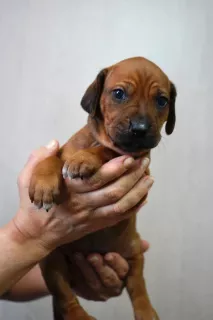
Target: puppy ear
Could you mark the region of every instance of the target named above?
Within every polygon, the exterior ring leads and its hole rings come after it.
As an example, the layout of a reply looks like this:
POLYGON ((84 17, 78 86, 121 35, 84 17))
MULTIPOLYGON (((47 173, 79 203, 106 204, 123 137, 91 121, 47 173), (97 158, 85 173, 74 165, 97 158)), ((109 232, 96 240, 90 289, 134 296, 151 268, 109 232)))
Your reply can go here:
POLYGON ((171 82, 170 91, 170 97, 169 108, 169 112, 167 121, 165 129, 167 134, 169 135, 173 132, 175 125, 176 119, 175 108, 175 104, 177 93, 175 85, 171 82))
POLYGON ((88 88, 82 98, 81 103, 82 108, 87 112, 93 117, 96 115, 100 102, 100 99, 104 85, 105 80, 107 72, 107 69, 102 69, 104 70, 100 71, 95 80, 88 88))

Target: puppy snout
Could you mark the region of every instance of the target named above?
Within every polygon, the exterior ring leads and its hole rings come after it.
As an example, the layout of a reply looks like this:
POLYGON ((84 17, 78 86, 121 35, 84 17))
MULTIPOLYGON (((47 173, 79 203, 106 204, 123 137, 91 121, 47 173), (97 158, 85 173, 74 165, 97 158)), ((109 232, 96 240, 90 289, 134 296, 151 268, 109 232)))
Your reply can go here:
POLYGON ((134 119, 130 120, 130 124, 129 129, 132 134, 137 136, 141 137, 145 136, 150 129, 151 128, 151 124, 149 120, 146 118, 142 118, 138 119, 134 119))

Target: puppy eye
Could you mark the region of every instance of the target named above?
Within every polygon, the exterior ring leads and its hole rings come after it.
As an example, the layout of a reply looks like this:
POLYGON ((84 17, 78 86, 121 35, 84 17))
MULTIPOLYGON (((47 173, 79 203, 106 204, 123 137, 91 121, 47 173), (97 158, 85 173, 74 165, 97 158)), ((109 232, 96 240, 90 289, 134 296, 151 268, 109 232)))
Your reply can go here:
POLYGON ((118 101, 120 101, 120 102, 125 100, 126 98, 126 92, 125 94, 124 90, 120 89, 116 89, 112 91, 113 98, 118 101))
POLYGON ((168 103, 168 99, 164 96, 158 96, 156 99, 157 106, 159 109, 163 109, 168 103))

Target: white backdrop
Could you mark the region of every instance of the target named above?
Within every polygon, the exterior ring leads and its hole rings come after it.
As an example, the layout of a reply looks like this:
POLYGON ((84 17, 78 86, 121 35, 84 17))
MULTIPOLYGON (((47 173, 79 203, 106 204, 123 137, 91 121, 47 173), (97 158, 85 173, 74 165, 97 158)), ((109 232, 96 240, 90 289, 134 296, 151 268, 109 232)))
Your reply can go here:
MULTIPOLYGON (((188 0, 137 0, 126 1, 98 0, 0 0, 0 150, 0 191, 1 195, 0 212, 0 222, 3 226, 15 213, 18 203, 16 183, 16 177, 32 149, 47 142, 54 137, 62 143, 85 123, 86 115, 80 108, 79 103, 84 90, 101 68, 128 57, 142 55, 154 61, 167 73, 178 89, 177 110, 177 124, 175 132, 171 137, 164 136, 162 143, 154 152, 152 158, 152 172, 156 181, 151 193, 148 204, 139 215, 138 227, 142 235, 151 242, 151 249, 146 256, 146 274, 149 292, 162 320, 213 320, 213 249, 212 181, 213 147, 212 105, 213 97, 212 79, 213 69, 213 43, 212 32, 213 24, 212 13, 213 5, 211 1, 188 0)), ((0 319, 33 320, 51 320, 51 307, 49 298, 38 302, 19 304, 1 302, 0 307, 0 319)), ((84 303, 98 320, 121 319, 131 319, 132 315, 129 301, 125 293, 122 297, 114 299, 106 303, 84 303)))

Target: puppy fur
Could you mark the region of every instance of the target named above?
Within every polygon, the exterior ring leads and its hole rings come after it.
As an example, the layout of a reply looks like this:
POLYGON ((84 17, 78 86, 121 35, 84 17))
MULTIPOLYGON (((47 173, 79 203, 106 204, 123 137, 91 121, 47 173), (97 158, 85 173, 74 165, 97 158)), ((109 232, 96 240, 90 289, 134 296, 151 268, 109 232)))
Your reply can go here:
MULTIPOLYGON (((93 83, 87 89, 81 101, 81 106, 89 115, 87 125, 69 139, 67 143, 61 148, 57 156, 50 157, 38 164, 33 173, 29 191, 30 199, 38 206, 49 210, 54 202, 58 204, 65 201, 68 208, 72 211, 73 206, 78 207, 80 203, 74 203, 72 199, 72 191, 66 187, 62 174, 74 179, 81 178, 88 178, 96 172, 104 163, 117 156, 127 154, 137 158, 146 156, 150 158, 150 150, 156 147, 161 139, 161 130, 164 123, 166 132, 169 136, 173 132, 175 124, 175 108, 176 90, 174 85, 159 67, 147 59, 140 57, 136 57, 124 60, 100 71, 93 83)), ((40 263, 42 272, 47 285, 54 298, 55 319, 86 320, 93 319, 80 305, 72 289, 72 285, 77 281, 81 281, 79 271, 71 261, 74 253, 81 252, 85 255, 95 252, 103 254, 110 252, 118 252, 128 261, 130 268, 125 283, 133 308, 135 320, 155 320, 159 318, 150 301, 143 276, 144 258, 142 252, 139 236, 136 229, 136 215, 133 208, 133 213, 130 219, 121 222, 115 226, 87 235, 83 238, 72 243, 64 245, 54 251, 40 263)), ((85 296, 87 292, 81 292, 85 296)))

